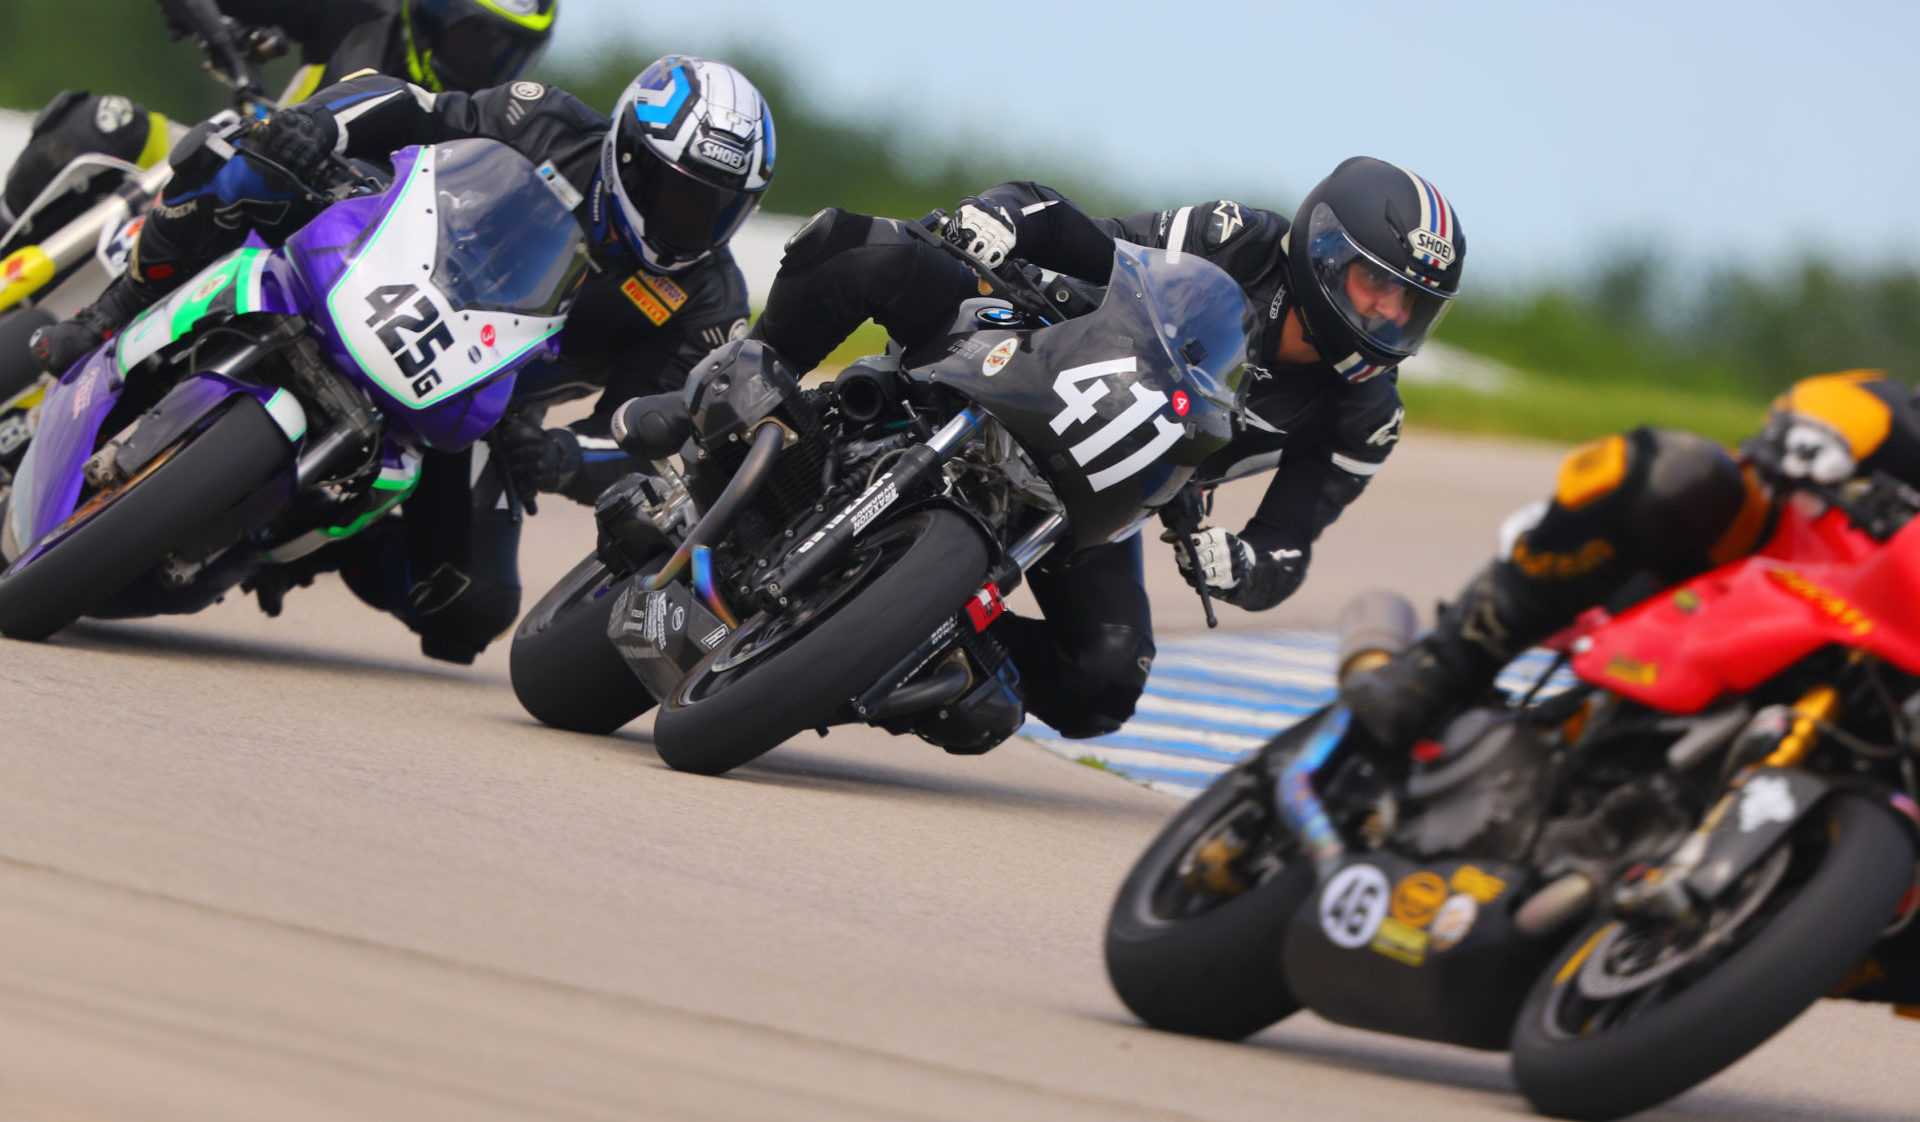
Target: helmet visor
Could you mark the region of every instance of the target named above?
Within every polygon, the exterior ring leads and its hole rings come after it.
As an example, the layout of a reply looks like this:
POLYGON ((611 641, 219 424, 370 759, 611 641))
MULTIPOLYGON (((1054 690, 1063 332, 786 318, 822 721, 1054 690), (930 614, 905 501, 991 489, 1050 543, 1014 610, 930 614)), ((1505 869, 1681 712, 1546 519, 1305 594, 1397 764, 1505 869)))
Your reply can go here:
POLYGON ((1387 265, 1357 244, 1325 203, 1316 206, 1310 220, 1307 243, 1313 274, 1325 296, 1363 343, 1388 354, 1404 358, 1417 352, 1440 322, 1451 303, 1451 294, 1439 292, 1387 265))
POLYGON ((624 194, 641 218, 645 239, 663 256, 692 259, 725 244, 757 207, 762 193, 716 185, 671 165, 641 143, 634 159, 622 162, 620 177, 624 194))
POLYGON ((547 36, 490 16, 475 15, 459 19, 439 30, 433 42, 422 44, 436 76, 447 90, 474 91, 504 84, 529 72, 545 50, 547 36))

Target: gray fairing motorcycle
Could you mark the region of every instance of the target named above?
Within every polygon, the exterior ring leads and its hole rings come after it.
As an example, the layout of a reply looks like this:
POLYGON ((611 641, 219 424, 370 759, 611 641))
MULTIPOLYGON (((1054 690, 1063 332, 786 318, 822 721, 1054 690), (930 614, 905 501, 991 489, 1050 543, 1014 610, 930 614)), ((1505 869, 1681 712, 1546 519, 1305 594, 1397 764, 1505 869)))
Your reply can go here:
POLYGON ((1050 299, 1031 278, 1010 284, 974 264, 996 295, 963 302, 941 338, 853 363, 830 384, 804 389, 768 347, 747 339, 716 350, 693 371, 683 393, 629 402, 615 421, 615 439, 656 464, 657 476, 631 476, 599 497, 599 545, 531 609, 513 637, 512 678, 519 700, 541 722, 575 731, 610 732, 659 704, 653 736, 662 759, 678 770, 717 774, 749 761, 803 730, 856 721, 925 738, 957 753, 985 752, 1024 720, 1017 668, 987 628, 1029 568, 1127 538, 1157 511, 1180 522, 1195 469, 1233 436, 1252 314, 1238 286, 1220 269, 1191 255, 1118 243, 1110 285, 1086 313, 1069 319, 1054 309, 1072 290, 1056 281, 1050 299))

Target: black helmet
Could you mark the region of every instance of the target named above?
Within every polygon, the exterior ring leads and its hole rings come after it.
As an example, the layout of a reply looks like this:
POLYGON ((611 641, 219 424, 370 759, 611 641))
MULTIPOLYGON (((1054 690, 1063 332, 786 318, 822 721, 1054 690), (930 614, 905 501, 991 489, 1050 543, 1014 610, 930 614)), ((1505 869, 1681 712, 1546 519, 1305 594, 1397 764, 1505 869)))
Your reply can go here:
POLYGON ((559 0, 401 0, 401 20, 411 81, 437 92, 450 90, 468 92, 500 85, 527 74, 547 47, 559 0))
POLYGON ((1358 382, 1390 369, 1418 351, 1443 316, 1458 288, 1466 246, 1454 209, 1434 186, 1415 173, 1376 159, 1355 156, 1344 161, 1306 196, 1295 217, 1287 241, 1289 279, 1311 344, 1345 379, 1358 382))
POLYGON ((667 56, 653 62, 628 87, 614 109, 614 124, 602 144, 601 186, 610 198, 610 218, 626 243, 652 269, 663 272, 684 268, 726 243, 758 206, 774 172, 775 139, 772 114, 761 94, 743 74, 726 63, 695 57, 667 56))

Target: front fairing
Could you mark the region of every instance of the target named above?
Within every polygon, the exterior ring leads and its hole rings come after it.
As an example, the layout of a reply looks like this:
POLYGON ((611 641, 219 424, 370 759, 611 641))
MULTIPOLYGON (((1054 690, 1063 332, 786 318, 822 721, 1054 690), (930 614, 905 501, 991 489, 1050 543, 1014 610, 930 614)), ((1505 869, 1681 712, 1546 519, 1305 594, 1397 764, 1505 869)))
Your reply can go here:
POLYGON ((1749 691, 1825 646, 1836 645, 1868 651, 1908 673, 1920 673, 1920 518, 1881 544, 1848 526, 1837 511, 1813 519, 1789 505, 1772 540, 1760 553, 1722 566, 1633 606, 1594 628, 1579 640, 1571 667, 1578 677, 1663 712, 1697 713, 1725 694, 1749 691))
POLYGON ((513 373, 528 362, 557 354, 559 331, 586 266, 586 244, 577 222, 537 169, 508 147, 493 141, 467 140, 404 150, 395 156, 395 181, 384 194, 337 204, 288 240, 288 257, 316 297, 315 331, 331 361, 357 379, 390 421, 428 446, 452 451, 465 447, 498 421, 511 397, 513 373))
POLYGON ((997 326, 1008 317, 970 302, 968 316, 946 336, 905 355, 908 377, 950 389, 979 404, 1017 440, 1052 485, 1067 514, 1076 551, 1126 537, 1155 509, 1171 500, 1208 455, 1226 445, 1234 435, 1252 314, 1238 285, 1225 272, 1196 256, 1119 243, 1109 287, 1099 308, 1082 317, 1046 327, 997 326))

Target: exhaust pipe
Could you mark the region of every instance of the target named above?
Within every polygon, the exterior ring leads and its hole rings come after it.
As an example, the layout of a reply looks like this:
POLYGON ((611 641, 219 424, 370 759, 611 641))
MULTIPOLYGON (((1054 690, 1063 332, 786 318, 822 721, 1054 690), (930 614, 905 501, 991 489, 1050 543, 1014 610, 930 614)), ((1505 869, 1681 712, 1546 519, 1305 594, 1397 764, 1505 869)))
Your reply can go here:
POLYGON ((1375 590, 1356 595, 1343 608, 1338 621, 1339 640, 1336 678, 1343 683, 1350 675, 1375 669, 1411 643, 1417 631, 1417 617, 1412 604, 1401 594, 1383 590, 1375 590))

